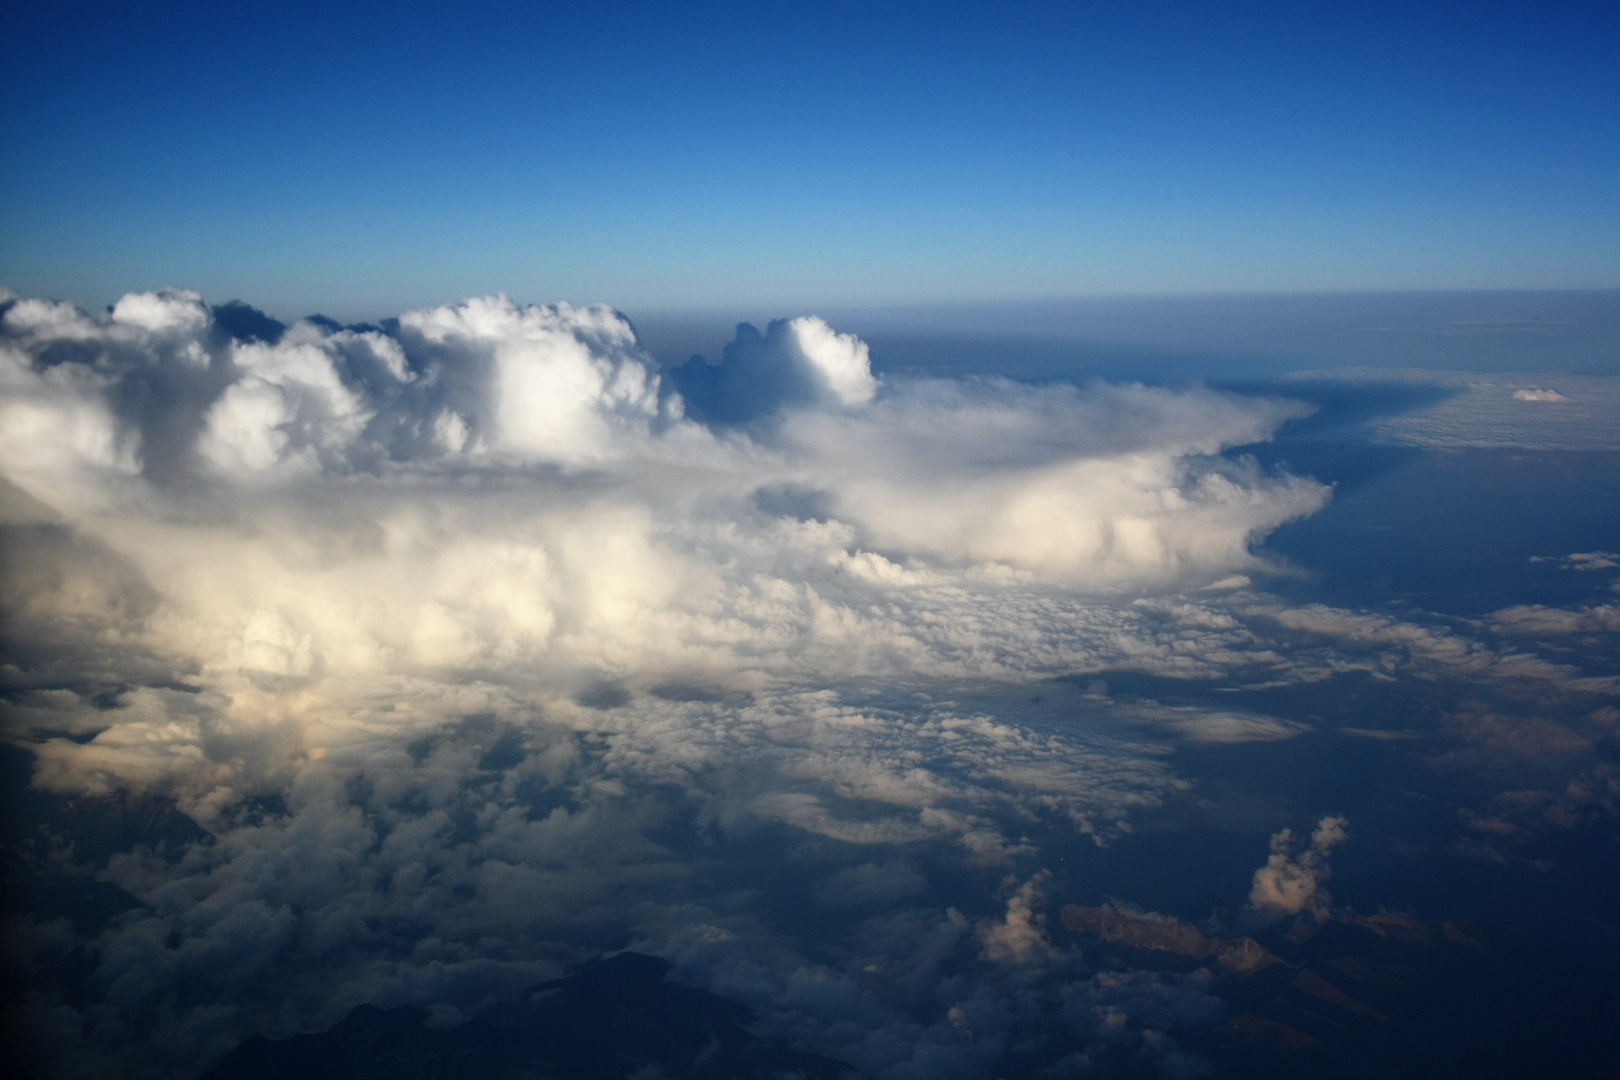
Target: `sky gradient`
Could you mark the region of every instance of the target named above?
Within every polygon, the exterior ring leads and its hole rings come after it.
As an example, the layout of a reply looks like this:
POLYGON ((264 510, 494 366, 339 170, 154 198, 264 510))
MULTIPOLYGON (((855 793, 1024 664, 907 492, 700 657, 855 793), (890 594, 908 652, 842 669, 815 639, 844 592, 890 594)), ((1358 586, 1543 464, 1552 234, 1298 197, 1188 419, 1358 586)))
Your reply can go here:
MULTIPOLYGON (((15 1032, 25 1077, 244 1080, 414 1075, 494 1080, 648 1075, 616 1006, 633 1005, 632 1031, 678 1035, 651 1059, 665 1075, 764 1080, 780 1068, 696 1069, 714 1033, 684 1000, 750 1020, 726 1045, 816 1055, 816 1076, 909 1080, 1606 1076, 1620 1073, 1613 984, 1620 778, 1619 378, 1594 373, 1255 369, 1222 387, 1218 363, 1108 382, 1041 349, 966 339, 882 368, 878 346, 811 315, 741 328, 717 356, 663 364, 612 307, 528 306, 494 297, 410 310, 374 326, 296 322, 176 290, 127 294, 106 314, 0 293, 0 1031, 15 1032), (605 954, 648 968, 647 985, 566 1004, 605 954)), ((1278 340, 1333 325, 1331 305, 1270 327, 1278 340)), ((1167 348, 1212 322, 1184 302, 1167 348)))
POLYGON ((1186 5, 708 5, 698 10, 656 5, 286 5, 247 11, 215 5, 68 4, 19 11, 9 24, 0 127, 0 280, 26 295, 54 295, 98 308, 132 288, 192 287, 217 300, 240 295, 282 317, 328 309, 353 318, 500 290, 526 301, 606 302, 642 309, 918 303, 1136 293, 1620 287, 1620 67, 1613 63, 1620 21, 1611 5, 1489 5, 1417 13, 1398 6, 1186 5))
POLYGON ((1620 14, 1609 8, 1067 5, 35 5, 8 18, 0 81, 0 1056, 25 1080, 427 1080, 705 1076, 711 1080, 1326 1080, 1620 1076, 1620 860, 1620 14))

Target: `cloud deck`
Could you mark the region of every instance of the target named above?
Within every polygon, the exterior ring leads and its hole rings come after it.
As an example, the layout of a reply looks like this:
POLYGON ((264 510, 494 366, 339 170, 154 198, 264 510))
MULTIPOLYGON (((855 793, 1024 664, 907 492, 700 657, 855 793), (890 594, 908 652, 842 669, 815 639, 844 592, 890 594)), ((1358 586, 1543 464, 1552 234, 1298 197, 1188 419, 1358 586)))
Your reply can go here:
MULTIPOLYGON (((1526 687, 1559 704, 1538 752, 1548 759, 1612 739, 1613 674, 1566 651, 1545 657, 1515 636, 1612 632, 1610 607, 1507 609, 1490 625, 1280 602, 1250 578, 1284 570, 1255 552, 1267 533, 1328 504, 1328 487, 1242 453, 1311 409, 1287 398, 1129 384, 1051 385, 874 375, 866 344, 811 317, 743 329, 721 359, 662 370, 612 308, 522 307, 501 296, 409 312, 376 327, 276 321, 173 290, 125 296, 100 319, 54 302, 5 296, 0 333, 8 738, 31 747, 34 788, 62 799, 150 799, 183 812, 206 838, 131 844, 91 865, 29 849, 130 899, 94 926, 32 913, 24 965, 73 956, 92 990, 41 990, 21 1006, 23 1021, 63 1076, 118 1069, 180 1075, 220 1059, 248 1033, 287 1035, 329 1025, 355 1005, 421 1005, 450 1026, 572 962, 628 945, 672 959, 685 976, 753 1006, 774 1035, 881 1076, 977 1075, 1052 1016, 1153 1070, 1198 1067, 1170 1033, 1218 1022, 1215 973, 1096 972, 1050 932, 1043 908, 1060 844, 1111 845, 1194 788, 1172 761, 1176 747, 1284 743, 1328 727, 1323 718, 1109 691, 1097 674, 1298 688, 1351 678, 1471 683, 1509 698, 1526 687)), ((1325 815, 1303 849, 1279 831, 1244 918, 1329 917, 1328 858, 1356 823, 1325 815)), ((1456 712, 1453 739, 1489 757, 1501 711, 1456 712)), ((1600 804, 1605 780, 1584 760, 1565 764, 1600 804)))

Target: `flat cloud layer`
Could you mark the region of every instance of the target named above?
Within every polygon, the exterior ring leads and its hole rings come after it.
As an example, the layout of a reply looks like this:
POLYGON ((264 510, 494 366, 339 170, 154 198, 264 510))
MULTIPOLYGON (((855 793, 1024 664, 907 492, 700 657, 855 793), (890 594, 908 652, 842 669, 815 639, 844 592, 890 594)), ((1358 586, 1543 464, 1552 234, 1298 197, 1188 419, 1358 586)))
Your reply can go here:
POLYGON ((1454 371, 1350 369, 1337 371, 1301 373, 1293 378, 1430 387, 1444 394, 1440 401, 1376 421, 1373 428, 1382 440, 1396 444, 1441 447, 1518 447, 1543 450, 1612 451, 1620 448, 1613 419, 1620 406, 1620 380, 1611 375, 1562 375, 1556 387, 1544 385, 1545 375, 1507 372, 1486 377, 1454 371))
MULTIPOLYGON (((886 1076, 979 1075, 1019 1038, 1029 1008, 1181 1063, 1157 1016, 1211 1016, 1203 988, 1143 973, 1031 990, 1029 970, 1062 974, 1078 962, 1047 939, 1034 829, 1057 824, 1103 844, 1130 828, 1131 816, 1186 785, 1166 767, 1164 739, 1220 743, 1293 739, 1307 725, 1249 712, 1073 695, 1060 722, 1029 700, 1028 683, 1103 669, 1300 682, 1358 670, 1569 684, 1571 669, 1435 627, 1326 608, 1287 609, 1250 589, 1257 538, 1326 504, 1327 488, 1230 454, 1307 411, 1287 401, 1193 389, 876 377, 864 344, 812 317, 743 329, 722 360, 662 372, 609 307, 522 307, 501 296, 413 311, 374 328, 310 319, 285 328, 237 304, 211 309, 193 292, 127 295, 99 319, 64 304, 5 295, 0 313, 0 444, 8 737, 34 742, 36 787, 66 796, 170 798, 212 837, 175 851, 137 845, 94 871, 131 898, 129 910, 92 930, 36 925, 24 966, 84 958, 94 994, 35 993, 22 1019, 60 1074, 183 1073, 220 1056, 246 1034, 308 1031, 363 1003, 431 1005, 446 1024, 580 956, 629 944, 673 958, 690 977, 756 1005, 777 1032, 886 1076), (817 868, 803 919, 844 920, 847 963, 815 957, 759 908, 757 890, 797 861, 817 868), (979 924, 931 895, 940 864, 1001 884, 979 924), (945 970, 978 964, 968 985, 945 970)), ((1267 901, 1307 908, 1324 868, 1283 846, 1267 901)), ((1550 615, 1501 612, 1503 626, 1544 625, 1550 615)))

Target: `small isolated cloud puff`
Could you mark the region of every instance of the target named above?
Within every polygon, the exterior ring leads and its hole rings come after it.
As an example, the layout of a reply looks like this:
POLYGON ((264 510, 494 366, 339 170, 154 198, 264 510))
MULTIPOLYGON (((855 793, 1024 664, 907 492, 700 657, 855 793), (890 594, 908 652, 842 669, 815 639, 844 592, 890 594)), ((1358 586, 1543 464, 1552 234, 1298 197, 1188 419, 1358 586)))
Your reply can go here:
MULTIPOLYGON (((1017 888, 1008 899, 1005 915, 1001 920, 982 922, 976 930, 981 947, 980 959, 1003 964, 1027 964, 1045 960, 1056 953, 1045 931, 1046 916, 1039 910, 1044 901, 1043 885, 1051 878, 1048 871, 1042 869, 1017 888)), ((1009 879, 1009 885, 1017 879, 1009 879)))
POLYGON ((1277 917, 1305 912, 1320 915, 1327 913, 1330 897, 1321 884, 1332 874, 1327 860, 1332 849, 1347 838, 1347 818, 1329 815, 1322 818, 1313 832, 1308 845, 1301 850, 1291 829, 1284 829, 1271 837, 1271 853, 1266 864, 1255 872, 1249 900, 1250 907, 1262 917, 1277 917))
POLYGON ((1554 389, 1548 388, 1525 388, 1514 391, 1513 396, 1514 400, 1528 402, 1562 402, 1569 401, 1568 397, 1554 389))

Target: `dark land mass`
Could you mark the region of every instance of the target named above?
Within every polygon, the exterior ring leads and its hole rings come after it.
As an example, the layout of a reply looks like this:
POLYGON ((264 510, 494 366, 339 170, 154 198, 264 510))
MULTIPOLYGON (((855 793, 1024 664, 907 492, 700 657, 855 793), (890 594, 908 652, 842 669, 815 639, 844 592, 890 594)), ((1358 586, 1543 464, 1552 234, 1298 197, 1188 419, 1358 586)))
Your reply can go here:
MULTIPOLYGON (((1584 957, 1462 922, 1427 924, 1396 915, 1320 915, 1260 929, 1195 925, 1105 905, 1063 908, 1061 921, 1092 971, 1211 972, 1208 987, 1226 1006, 1216 1022, 1169 1030, 1175 1043, 1213 1065, 1215 1076, 1281 1080, 1365 1077, 1620 1077, 1620 1028, 1610 942, 1592 939, 1584 957)), ((250 1037, 208 1074, 205 1080, 515 1078, 590 1080, 642 1076, 841 1078, 854 1070, 836 1060, 794 1050, 751 1032, 754 1016, 746 1006, 669 980, 669 963, 650 956, 622 953, 583 965, 447 1031, 432 1027, 419 1009, 360 1007, 328 1031, 278 1040, 250 1037)), ((73 798, 29 787, 33 756, 21 747, 0 746, 0 908, 8 938, 64 916, 88 939, 140 903, 98 874, 114 854, 140 848, 169 859, 212 838, 169 801, 123 793, 73 798)), ((1007 1046, 999 1076, 1047 1077, 1054 1062, 1076 1057, 1094 1077, 1159 1076, 1163 1063, 1093 1039, 1057 1021, 1036 1040, 1007 1046)), ((100 999, 90 953, 77 949, 41 968, 0 959, 0 1004, 8 1014, 31 992, 45 993, 81 1009, 100 999)), ((286 812, 278 800, 267 797, 238 809, 249 821, 286 812)), ((3 1056, 26 1074, 28 1064, 8 1050, 3 1056)), ((5 1044, 21 1033, 0 1031, 5 1044)))
MULTIPOLYGON (((212 841, 210 835, 168 800, 120 791, 103 796, 68 797, 29 786, 34 756, 24 748, 0 744, 0 916, 9 920, 31 915, 42 920, 66 916, 82 934, 97 934, 114 916, 140 905, 133 896, 96 875, 112 856, 143 846, 169 859, 178 859, 188 845, 212 841)), ((5 996, 9 999, 17 988, 7 985, 5 996)))
POLYGON ((1141 917, 1107 905, 1089 909, 1072 904, 1061 912, 1064 926, 1094 941, 1087 954, 1094 963, 1190 970, 1202 966, 1221 973, 1214 991, 1229 1008, 1227 1019, 1210 1031, 1177 1033, 1180 1042, 1215 1064, 1217 1075, 1281 1080, 1368 1077, 1620 1077, 1620 1036, 1611 977, 1577 960, 1454 922, 1431 926, 1397 915, 1302 917, 1290 924, 1231 942, 1175 920, 1141 917))
POLYGON ((428 1027, 420 1011, 408 1007, 385 1010, 362 1005, 327 1032, 278 1040, 250 1037, 203 1080, 432 1080, 473 1077, 490 1080, 542 1077, 558 1080, 599 1080, 635 1076, 696 1076, 733 1080, 786 1076, 834 1080, 849 1071, 847 1066, 830 1058, 799 1052, 755 1036, 745 1027, 753 1018, 749 1007, 667 980, 670 963, 655 957, 627 952, 578 966, 564 978, 538 984, 509 1002, 447 1031, 428 1027))

